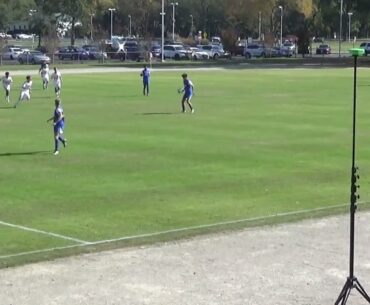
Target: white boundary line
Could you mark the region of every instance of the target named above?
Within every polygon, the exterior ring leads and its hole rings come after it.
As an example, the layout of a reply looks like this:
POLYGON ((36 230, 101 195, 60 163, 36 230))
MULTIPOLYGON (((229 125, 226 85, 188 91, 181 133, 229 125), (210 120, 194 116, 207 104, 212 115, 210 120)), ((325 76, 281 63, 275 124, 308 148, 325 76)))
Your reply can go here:
MULTIPOLYGON (((238 224, 238 223, 258 221, 276 218, 280 217, 298 215, 307 213, 311 212, 315 212, 328 210, 349 206, 349 204, 341 204, 332 206, 313 209, 309 209, 291 212, 274 214, 273 215, 236 220, 196 226, 169 230, 137 235, 129 236, 122 237, 114 239, 109 239, 92 242, 81 241, 74 239, 75 241, 79 241, 79 244, 67 246, 50 248, 39 250, 24 252, 8 255, 0 256, 0 260, 5 259, 28 255, 52 252, 60 250, 64 250, 81 247, 112 243, 127 240, 131 240, 143 238, 147 237, 151 237, 174 233, 183 232, 226 225, 238 224)), ((46 232, 40 231, 41 234, 46 232)), ((366 205, 366 202, 361 203, 366 205)))
POLYGON ((51 232, 40 230, 24 226, 13 224, 1 221, 0 220, 0 225, 11 227, 13 228, 31 232, 35 233, 42 234, 58 238, 62 239, 76 242, 82 244, 89 244, 89 242, 82 240, 74 238, 59 234, 51 232))

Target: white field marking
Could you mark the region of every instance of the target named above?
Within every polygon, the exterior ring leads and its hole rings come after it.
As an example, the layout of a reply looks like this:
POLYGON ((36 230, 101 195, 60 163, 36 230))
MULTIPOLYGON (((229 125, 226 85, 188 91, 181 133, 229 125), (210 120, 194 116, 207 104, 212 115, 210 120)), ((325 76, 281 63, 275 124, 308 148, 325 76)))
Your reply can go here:
MULTIPOLYGON (((280 217, 298 215, 308 213, 334 209, 349 206, 349 204, 341 204, 334 206, 303 210, 294 212, 280 213, 272 215, 261 217, 257 217, 216 223, 190 227, 175 229, 164 231, 157 232, 124 237, 113 239, 109 239, 92 242, 80 241, 79 244, 61 247, 48 248, 44 249, 18 253, 9 255, 0 256, 0 260, 5 259, 28 255, 44 253, 57 251, 88 246, 92 246, 102 244, 112 243, 126 240, 141 239, 139 238, 152 237, 167 234, 190 231, 199 229, 215 227, 225 225, 230 225, 239 223, 265 220, 280 217)), ((358 203, 358 205, 363 204, 367 204, 367 201, 362 203, 358 203)))
POLYGON ((1 221, 0 220, 0 225, 11 227, 13 228, 31 232, 35 233, 42 234, 62 239, 76 242, 82 244, 89 244, 89 242, 71 237, 51 232, 40 230, 24 226, 13 224, 1 221))

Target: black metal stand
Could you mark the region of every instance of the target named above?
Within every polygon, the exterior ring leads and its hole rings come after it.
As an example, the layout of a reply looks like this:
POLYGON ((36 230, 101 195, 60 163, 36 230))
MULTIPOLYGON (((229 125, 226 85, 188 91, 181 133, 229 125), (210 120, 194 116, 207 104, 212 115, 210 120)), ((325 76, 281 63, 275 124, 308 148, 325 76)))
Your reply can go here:
POLYGON ((357 207, 357 200, 359 199, 359 195, 357 193, 359 186, 356 184, 360 178, 358 174, 358 167, 355 166, 355 147, 356 117, 356 93, 357 71, 357 60, 358 56, 356 54, 354 57, 354 83, 353 106, 353 130, 352 153, 351 183, 350 208, 350 252, 349 271, 349 275, 345 284, 338 298, 335 303, 335 305, 345 305, 349 297, 351 290, 356 289, 370 304, 370 298, 358 280, 354 275, 354 250, 355 228, 355 214, 357 207))

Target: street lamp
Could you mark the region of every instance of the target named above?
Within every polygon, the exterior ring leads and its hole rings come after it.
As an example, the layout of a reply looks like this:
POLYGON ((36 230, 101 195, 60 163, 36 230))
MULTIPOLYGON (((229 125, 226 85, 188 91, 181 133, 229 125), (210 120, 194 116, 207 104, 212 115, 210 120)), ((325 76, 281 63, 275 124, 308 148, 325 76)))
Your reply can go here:
POLYGON ((191 24, 190 35, 188 36, 193 36, 193 15, 191 14, 190 16, 191 20, 191 24))
POLYGON ((259 21, 258 32, 258 34, 259 32, 258 37, 261 42, 261 21, 262 23, 261 11, 259 11, 258 15, 259 19, 258 19, 259 21))
POLYGON ((353 14, 352 12, 348 12, 349 23, 349 27, 348 31, 350 32, 348 32, 349 42, 351 41, 351 18, 353 14))
POLYGON ((282 6, 278 6, 279 10, 280 8, 281 13, 280 28, 280 44, 281 46, 283 42, 282 39, 283 19, 283 8, 282 6))
POLYGON ((111 18, 111 39, 112 41, 113 33, 113 12, 117 10, 114 8, 108 8, 109 12, 110 10, 111 18))
POLYGON ((92 13, 90 15, 90 40, 93 41, 93 18, 95 15, 96 14, 92 13))
POLYGON ((342 34, 342 25, 343 9, 343 0, 341 0, 340 5, 340 25, 339 42, 339 57, 341 57, 341 50, 342 34))
POLYGON ((172 24, 173 22, 172 37, 173 42, 175 39, 174 37, 175 33, 174 35, 175 31, 175 7, 178 6, 178 2, 173 3, 172 1, 170 4, 171 5, 172 5, 173 13, 172 24))
MULTIPOLYGON (((34 9, 30 9, 29 11, 29 15, 32 19, 33 14, 34 14, 38 11, 34 9)), ((35 37, 36 36, 32 35, 32 48, 34 47, 35 37)), ((29 29, 30 31, 30 26, 28 27, 29 29)), ((39 37, 41 36, 39 33, 39 37)), ((39 41, 40 43, 40 40, 39 41)))
POLYGON ((165 15, 164 8, 164 0, 162 0, 162 9, 160 14, 161 16, 161 24, 162 22, 161 31, 161 61, 164 62, 164 19, 165 15))
POLYGON ((130 38, 132 34, 131 30, 132 21, 131 17, 132 19, 131 15, 128 15, 129 21, 129 36, 130 38))

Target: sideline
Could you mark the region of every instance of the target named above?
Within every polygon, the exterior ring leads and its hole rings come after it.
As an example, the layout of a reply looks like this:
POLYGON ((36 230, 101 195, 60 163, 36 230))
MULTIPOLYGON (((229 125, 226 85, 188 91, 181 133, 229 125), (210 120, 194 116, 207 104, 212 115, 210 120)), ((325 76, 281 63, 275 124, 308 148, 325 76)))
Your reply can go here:
MULTIPOLYGON (((196 226, 191 227, 187 227, 163 231, 156 232, 137 235, 120 237, 120 238, 102 240, 93 242, 89 242, 76 239, 66 238, 78 242, 79 244, 67 246, 49 248, 38 250, 23 252, 7 255, 0 256, 0 260, 5 259, 29 255, 36 254, 46 253, 61 250, 65 250, 75 248, 82 248, 88 246, 93 246, 118 242, 123 241, 132 240, 149 237, 153 237, 163 235, 181 232, 185 232, 202 229, 211 228, 221 226, 260 221, 282 217, 298 215, 304 214, 312 212, 316 212, 330 210, 339 208, 343 208, 350 205, 348 204, 342 204, 326 207, 296 211, 284 213, 279 213, 272 215, 243 219, 236 220, 196 226)), ((48 232, 40 231, 38 232, 44 234, 48 232)), ((61 235, 55 234, 56 237, 62 237, 61 235)), ((50 235, 54 235, 54 233, 48 233, 50 235)), ((29 229, 37 232, 38 230, 29 229)), ((363 202, 362 204, 367 204, 367 202, 363 202)), ((21 228, 21 226, 17 226, 15 227, 21 228)), ((1 221, 0 224, 4 224, 1 221)))
POLYGON ((86 245, 90 243, 87 241, 82 240, 74 238, 59 234, 51 232, 40 230, 24 226, 13 224, 1 221, 0 220, 0 225, 11 227, 13 228, 31 232, 41 234, 50 236, 62 239, 76 242, 80 244, 86 245))

